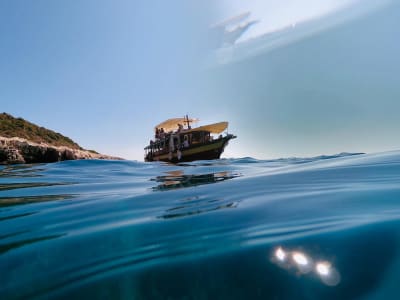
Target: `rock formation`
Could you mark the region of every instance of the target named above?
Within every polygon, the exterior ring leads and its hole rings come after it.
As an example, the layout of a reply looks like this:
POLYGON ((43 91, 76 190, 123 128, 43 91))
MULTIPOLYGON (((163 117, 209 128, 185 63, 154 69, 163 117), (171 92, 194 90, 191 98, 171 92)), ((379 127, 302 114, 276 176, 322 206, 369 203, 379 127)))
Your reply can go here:
POLYGON ((0 115, 0 164, 33 163, 46 163, 66 160, 89 159, 122 159, 116 157, 100 154, 91 150, 86 150, 82 148, 77 144, 68 138, 58 133, 35 125, 20 118, 17 119, 8 114, 4 113, 0 115))
POLYGON ((16 138, 6 138, 0 136, 0 164, 32 163, 46 163, 66 160, 89 159, 122 159, 97 153, 92 151, 78 149, 74 149, 64 146, 53 146, 43 143, 37 143, 31 142, 25 139, 14 137, 16 138))

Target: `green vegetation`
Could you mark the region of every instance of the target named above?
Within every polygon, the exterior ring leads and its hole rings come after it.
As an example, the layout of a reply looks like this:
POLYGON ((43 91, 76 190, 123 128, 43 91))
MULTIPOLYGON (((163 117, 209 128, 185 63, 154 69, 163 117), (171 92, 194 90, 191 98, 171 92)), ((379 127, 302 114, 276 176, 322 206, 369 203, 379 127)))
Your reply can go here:
POLYGON ((33 142, 40 143, 42 142, 54 146, 66 146, 75 149, 82 149, 80 146, 69 138, 62 135, 61 134, 45 128, 44 127, 40 127, 21 118, 16 118, 6 113, 2 113, 0 116, 0 136, 6 137, 10 138, 15 137, 23 138, 33 142))

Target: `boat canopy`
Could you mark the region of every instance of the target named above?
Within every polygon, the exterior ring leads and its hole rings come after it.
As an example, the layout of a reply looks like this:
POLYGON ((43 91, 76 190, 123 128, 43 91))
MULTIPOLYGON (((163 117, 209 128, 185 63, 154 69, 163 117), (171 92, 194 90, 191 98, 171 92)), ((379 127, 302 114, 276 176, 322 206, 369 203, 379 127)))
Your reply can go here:
POLYGON ((218 123, 217 123, 206 125, 191 129, 192 130, 186 130, 185 133, 189 132, 200 131, 207 131, 214 134, 218 134, 224 131, 228 126, 228 122, 220 122, 218 123))
POLYGON ((155 126, 155 130, 157 127, 158 129, 163 128, 165 132, 176 130, 178 129, 178 124, 182 124, 183 125, 187 124, 188 120, 190 123, 194 123, 199 121, 198 119, 192 118, 186 119, 188 118, 171 118, 173 119, 169 119, 155 126))

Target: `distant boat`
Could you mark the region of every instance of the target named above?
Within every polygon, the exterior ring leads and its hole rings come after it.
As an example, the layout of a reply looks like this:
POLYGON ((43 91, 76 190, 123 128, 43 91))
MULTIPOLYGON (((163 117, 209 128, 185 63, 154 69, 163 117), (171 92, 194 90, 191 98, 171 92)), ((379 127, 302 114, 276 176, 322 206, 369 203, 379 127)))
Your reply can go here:
POLYGON ((159 124, 155 128, 155 139, 150 141, 150 144, 144 148, 145 152, 145 161, 149 162, 154 161, 162 161, 174 163, 183 162, 188 162, 196 160, 206 160, 219 159, 225 148, 230 140, 237 137, 232 134, 221 134, 228 128, 228 122, 221 122, 193 128, 191 127, 191 123, 197 122, 197 119, 192 119, 187 116, 183 118, 177 118, 169 119, 159 124))

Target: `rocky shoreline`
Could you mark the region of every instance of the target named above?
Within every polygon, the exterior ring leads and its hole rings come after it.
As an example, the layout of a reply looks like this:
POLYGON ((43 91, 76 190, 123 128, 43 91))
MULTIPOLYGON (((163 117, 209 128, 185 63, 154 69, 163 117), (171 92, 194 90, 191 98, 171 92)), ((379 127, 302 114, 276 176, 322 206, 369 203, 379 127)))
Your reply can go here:
POLYGON ((75 149, 64 146, 54 146, 43 143, 37 143, 21 138, 16 137, 10 138, 0 136, 0 164, 13 164, 36 163, 48 163, 68 160, 91 159, 122 160, 124 159, 120 158, 101 154, 92 151, 81 149, 75 149))

